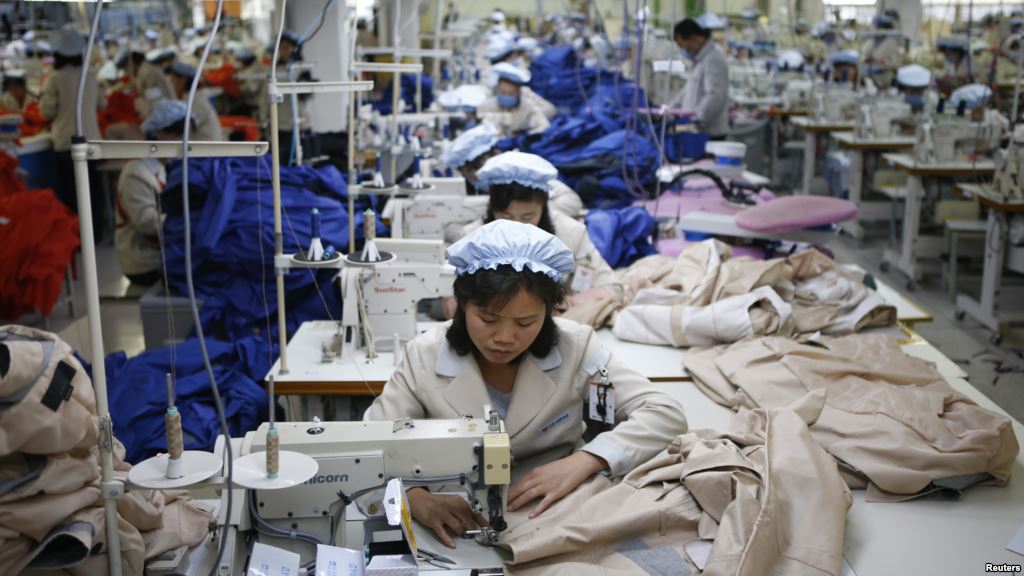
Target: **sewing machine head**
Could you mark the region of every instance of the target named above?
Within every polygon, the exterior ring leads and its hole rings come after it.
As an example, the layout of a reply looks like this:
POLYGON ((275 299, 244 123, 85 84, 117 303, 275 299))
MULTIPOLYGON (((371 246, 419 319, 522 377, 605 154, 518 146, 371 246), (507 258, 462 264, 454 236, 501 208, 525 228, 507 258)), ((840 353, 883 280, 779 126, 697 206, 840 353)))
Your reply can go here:
POLYGON ((489 197, 485 195, 471 196, 420 195, 405 201, 401 215, 401 224, 405 238, 439 239, 444 237, 449 224, 466 224, 486 215, 489 197))
POLYGON ((910 104, 906 102, 903 96, 879 96, 866 99, 860 105, 857 126, 858 135, 863 138, 872 139, 882 139, 900 135, 902 127, 907 123, 906 121, 913 118, 913 112, 910 104))
MULTIPOLYGON (((252 510, 271 525, 289 531, 298 529, 351 548, 360 548, 361 542, 345 542, 344 522, 335 522, 348 504, 354 502, 368 520, 384 516, 384 489, 390 479, 401 478, 406 487, 427 486, 465 495, 471 506, 489 521, 488 540, 504 530, 507 488, 511 481, 511 457, 509 439, 496 412, 492 411, 487 419, 466 417, 456 419, 336 422, 288 422, 276 424, 281 450, 303 453, 316 459, 319 467, 316 475, 303 484, 277 491, 256 491, 248 496, 254 499, 252 510)), ((241 455, 265 451, 267 423, 247 434, 242 444, 241 455)))
POLYGON ((856 120, 859 112, 861 97, 853 87, 840 85, 831 85, 829 86, 816 86, 814 94, 814 119, 818 121, 839 122, 856 120))
POLYGON ((994 116, 975 122, 968 116, 937 113, 919 125, 916 133, 915 156, 918 162, 933 164, 969 162, 990 157, 997 148, 1003 133, 1003 126, 994 116))
POLYGON ((782 91, 783 108, 787 110, 794 110, 809 109, 812 103, 812 98, 814 87, 812 80, 805 77, 800 77, 787 81, 782 91))

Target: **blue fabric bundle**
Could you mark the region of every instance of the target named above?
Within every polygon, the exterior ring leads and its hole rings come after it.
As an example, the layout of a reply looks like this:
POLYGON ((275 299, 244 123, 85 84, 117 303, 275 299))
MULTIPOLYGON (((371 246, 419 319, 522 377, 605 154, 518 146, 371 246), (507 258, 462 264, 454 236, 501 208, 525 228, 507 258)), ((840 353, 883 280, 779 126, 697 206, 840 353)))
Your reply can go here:
MULTIPOLYGON (((405 110, 411 109, 415 110, 416 96, 416 76, 404 73, 401 77, 401 92, 400 97, 405 106, 405 110)), ((387 84, 382 91, 380 99, 372 102, 373 107, 382 115, 391 115, 393 96, 393 81, 387 84)), ((428 76, 424 75, 420 77, 422 107, 425 111, 434 101, 433 88, 433 80, 428 76)))
POLYGON ((571 44, 547 49, 532 61, 530 68, 531 77, 530 88, 560 109, 574 113, 585 103, 599 75, 598 69, 584 67, 578 58, 571 44))
MULTIPOLYGON (((172 371, 171 348, 149 350, 128 360, 124 352, 111 353, 105 360, 110 407, 115 436, 126 446, 126 461, 136 463, 167 450, 164 417, 167 407, 166 374, 172 371)), ((239 437, 252 430, 268 419, 268 398, 260 382, 271 367, 271 359, 278 353, 263 338, 249 337, 232 342, 206 341, 232 438, 239 437)), ((181 415, 186 450, 212 450, 220 430, 212 393, 199 350, 198 340, 191 339, 175 347, 174 363, 176 404, 181 415)))
MULTIPOLYGON (((193 275, 197 297, 204 301, 200 319, 208 334, 222 333, 230 339, 252 335, 254 329, 265 334, 268 313, 272 322, 277 314, 273 261, 274 246, 271 175, 269 158, 194 159, 190 161, 190 174, 193 275)), ((332 165, 320 168, 302 167, 281 167, 284 253, 305 252, 311 239, 310 212, 315 207, 320 211, 322 243, 343 250, 347 247, 348 229, 346 185, 344 176, 332 165)), ((303 320, 340 318, 340 301, 331 283, 335 270, 294 270, 285 277, 288 332, 294 332, 303 320), (325 300, 317 294, 317 284, 325 300)), ((178 294, 186 294, 184 254, 184 219, 181 203, 182 164, 177 163, 169 168, 168 185, 161 197, 167 216, 164 227, 166 251, 166 273, 171 286, 178 294)), ((362 209, 356 213, 357 239, 362 239, 362 209)), ((276 337, 276 330, 272 329, 269 338, 276 337)), ((387 231, 379 224, 378 232, 387 231)))
POLYGON ((657 252, 651 238, 655 229, 655 218, 641 206, 631 206, 626 208, 613 210, 592 210, 587 213, 585 220, 590 238, 604 258, 612 268, 619 268, 628 266, 640 258, 657 252))

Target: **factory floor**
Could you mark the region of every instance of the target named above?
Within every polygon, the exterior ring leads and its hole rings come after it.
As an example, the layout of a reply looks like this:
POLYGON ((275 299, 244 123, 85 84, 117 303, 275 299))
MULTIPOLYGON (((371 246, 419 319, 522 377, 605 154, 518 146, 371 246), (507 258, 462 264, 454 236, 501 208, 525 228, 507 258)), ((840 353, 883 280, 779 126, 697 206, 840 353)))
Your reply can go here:
MULTIPOLYGON (((971 383, 1019 421, 1024 421, 1024 330, 1012 330, 1005 335, 1001 347, 990 343, 991 332, 969 319, 960 322, 955 319, 955 308, 941 282, 937 264, 908 297, 934 317, 932 322, 917 324, 916 331, 966 370, 971 383)), ((131 356, 145 350, 138 300, 144 290, 130 284, 121 274, 113 246, 102 243, 97 249, 104 343, 106 353, 122 350, 131 356)), ((896 272, 882 273, 879 266, 885 244, 884 235, 873 235, 862 247, 847 237, 840 237, 831 247, 838 262, 858 264, 890 286, 903 290, 906 279, 896 272)), ((84 306, 84 290, 79 280, 75 287, 79 301, 74 320, 67 315, 67 306, 59 305, 49 319, 49 330, 56 332, 88 358, 90 352, 88 330, 84 306)), ((1007 282, 1002 292, 1004 310, 1024 311, 1024 283, 1014 288, 1007 282)), ((980 282, 961 278, 959 290, 975 293, 980 282)), ((23 323, 44 327, 42 320, 37 317, 22 319, 23 323)))

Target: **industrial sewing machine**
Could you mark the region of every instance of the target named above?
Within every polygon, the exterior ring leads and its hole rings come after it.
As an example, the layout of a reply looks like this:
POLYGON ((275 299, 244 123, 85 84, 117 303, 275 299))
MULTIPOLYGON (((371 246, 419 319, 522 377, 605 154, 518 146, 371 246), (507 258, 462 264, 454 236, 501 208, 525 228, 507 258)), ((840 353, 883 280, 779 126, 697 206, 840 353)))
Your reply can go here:
POLYGON ((905 125, 911 122, 913 115, 912 109, 902 96, 879 96, 866 99, 859 107, 859 116, 857 124, 857 134, 860 139, 882 139, 898 136, 905 125))
MULTIPOLYGON (((258 537, 261 542, 300 554, 304 563, 312 560, 309 536, 325 544, 357 549, 367 546, 370 555, 395 553, 397 527, 389 525, 385 519, 385 487, 391 479, 402 479, 403 487, 429 486, 442 491, 464 495, 472 507, 488 520, 489 526, 472 537, 478 545, 492 545, 506 526, 507 489, 511 479, 511 455, 508 435, 497 413, 484 406, 488 419, 467 417, 455 419, 350 422, 276 423, 281 450, 302 453, 317 460, 317 474, 303 484, 274 491, 253 490, 237 491, 233 507, 238 513, 232 528, 258 537), (352 502, 365 519, 362 523, 346 521, 346 510, 352 502)), ((243 438, 238 456, 266 451, 267 423, 243 438)), ((225 574, 240 574, 245 567, 247 548, 243 543, 224 555, 233 564, 225 574)), ((246 542, 236 534, 224 536, 236 543, 246 542)), ((461 546, 473 545, 466 540, 461 540, 461 546)))
POLYGON ((914 152, 916 161, 927 164, 934 164, 964 162, 971 162, 983 157, 991 156, 992 152, 997 149, 1003 133, 1003 127, 997 122, 989 120, 973 121, 967 116, 943 114, 935 114, 917 128, 914 152))
POLYGON ((817 122, 851 122, 856 120, 858 115, 862 96, 850 86, 821 85, 814 88, 813 99, 813 119, 817 122))
POLYGON ((445 231, 449 225, 468 224, 486 215, 489 197, 485 195, 475 196, 464 196, 425 194, 407 198, 396 198, 391 203, 391 218, 392 234, 394 238, 404 238, 439 239, 445 238, 445 231))
POLYGON ((739 96, 744 96, 748 98, 760 98, 772 96, 772 83, 768 72, 763 63, 751 61, 735 61, 730 65, 729 70, 730 93, 739 96))
POLYGON ((368 358, 373 358, 377 350, 392 351, 418 334, 416 327, 417 304, 423 299, 451 297, 455 275, 454 268, 446 262, 443 240, 373 240, 384 254, 393 255, 392 259, 355 265, 349 260, 340 275, 343 303, 343 317, 339 329, 352 335, 350 339, 339 333, 331 343, 323 342, 322 361, 328 362, 339 356, 344 356, 346 344, 366 351, 368 358))
POLYGON ((812 98, 814 91, 814 85, 813 81, 805 77, 800 77, 785 82, 782 92, 783 108, 787 110, 805 110, 810 109, 812 102, 812 98))
POLYGON ((1024 125, 1016 127, 1007 149, 996 152, 996 169, 994 177, 994 187, 997 193, 1009 199, 1016 200, 1024 200, 1024 125))

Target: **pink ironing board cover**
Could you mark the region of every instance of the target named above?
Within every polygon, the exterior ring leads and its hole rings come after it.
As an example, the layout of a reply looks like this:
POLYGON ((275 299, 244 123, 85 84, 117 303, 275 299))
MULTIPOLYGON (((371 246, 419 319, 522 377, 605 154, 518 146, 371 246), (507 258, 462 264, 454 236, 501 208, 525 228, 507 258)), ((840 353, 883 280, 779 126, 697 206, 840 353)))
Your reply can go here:
POLYGON ((857 205, 847 200, 832 197, 812 196, 789 196, 780 198, 745 209, 736 214, 735 221, 737 226, 753 231, 768 233, 784 232, 832 224, 856 217, 858 210, 857 205))

